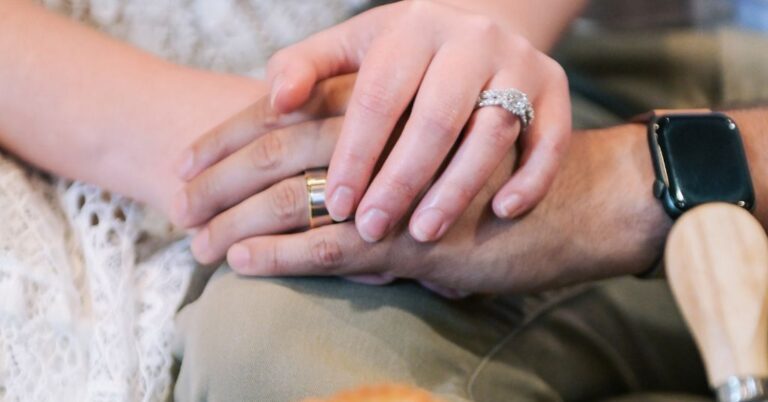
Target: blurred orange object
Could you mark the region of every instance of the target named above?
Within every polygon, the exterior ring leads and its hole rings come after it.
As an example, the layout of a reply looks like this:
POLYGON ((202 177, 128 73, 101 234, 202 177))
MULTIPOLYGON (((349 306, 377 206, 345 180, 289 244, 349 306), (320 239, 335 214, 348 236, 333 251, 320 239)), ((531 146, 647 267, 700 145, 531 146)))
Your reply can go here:
POLYGON ((306 399, 301 402, 443 402, 440 400, 423 390, 409 386, 389 384, 391 385, 382 385, 368 386, 349 391, 345 391, 331 397, 324 399, 306 399))

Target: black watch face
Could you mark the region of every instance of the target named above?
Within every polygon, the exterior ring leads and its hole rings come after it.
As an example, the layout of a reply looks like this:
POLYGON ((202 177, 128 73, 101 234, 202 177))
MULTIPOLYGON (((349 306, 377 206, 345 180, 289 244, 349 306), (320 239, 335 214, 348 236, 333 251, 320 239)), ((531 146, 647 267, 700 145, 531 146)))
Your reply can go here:
POLYGON ((687 115, 665 116, 657 120, 655 128, 657 143, 661 157, 661 168, 667 185, 669 202, 682 211, 707 202, 727 202, 751 209, 754 203, 754 195, 747 161, 738 128, 732 120, 722 114, 710 114, 706 115, 687 115))

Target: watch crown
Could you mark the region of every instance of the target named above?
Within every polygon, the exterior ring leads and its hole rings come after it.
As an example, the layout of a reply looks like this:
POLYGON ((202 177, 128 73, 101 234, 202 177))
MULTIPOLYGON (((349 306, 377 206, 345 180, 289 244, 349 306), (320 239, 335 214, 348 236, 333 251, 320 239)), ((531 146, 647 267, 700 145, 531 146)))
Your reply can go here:
POLYGON ((735 204, 738 204, 736 205, 740 207, 744 207, 746 206, 746 202, 744 201, 739 201, 735 204))

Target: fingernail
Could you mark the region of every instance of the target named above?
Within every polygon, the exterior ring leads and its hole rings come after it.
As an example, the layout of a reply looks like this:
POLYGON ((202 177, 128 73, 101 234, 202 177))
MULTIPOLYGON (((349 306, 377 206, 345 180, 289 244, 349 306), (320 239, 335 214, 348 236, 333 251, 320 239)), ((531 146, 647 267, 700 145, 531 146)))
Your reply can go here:
POLYGON ((233 269, 239 270, 243 270, 249 267, 251 258, 250 253, 248 248, 240 244, 236 244, 231 247, 228 253, 227 259, 230 265, 233 269))
POLYGON ((183 180, 189 180, 193 168, 194 162, 194 153, 190 150, 185 150, 177 162, 175 167, 175 171, 178 177, 183 180))
POLYGON ((378 209, 374 208, 364 213, 362 217, 358 221, 357 226, 361 236, 366 242, 375 242, 383 238, 389 228, 390 220, 388 214, 378 209))
POLYGON ((207 259, 205 258, 209 252, 210 238, 210 234, 208 229, 202 229, 195 235, 191 243, 191 247, 193 255, 202 263, 208 263, 207 259))
POLYGON ((422 242, 426 242, 435 240, 440 237, 441 237, 447 226, 445 223, 446 220, 443 212, 436 208, 427 208, 416 215, 414 223, 412 227, 412 234, 415 239, 422 242))
POLYGON ((275 103, 277 96, 284 85, 283 78, 282 74, 278 74, 274 79, 272 85, 270 97, 270 105, 274 111, 275 108, 275 103))
POLYGON ((352 213, 354 198, 354 194, 350 188, 346 186, 341 186, 336 188, 333 192, 327 205, 329 213, 335 221, 343 221, 349 218, 352 213))
POLYGON ((174 197, 172 204, 171 211, 171 216, 173 217, 173 221, 178 225, 184 226, 185 219, 187 214, 188 206, 188 199, 185 191, 181 190, 174 197))
POLYGON ((518 213, 522 206, 522 198, 517 194, 512 194, 502 201, 500 208, 500 212, 502 217, 508 218, 512 218, 518 213))

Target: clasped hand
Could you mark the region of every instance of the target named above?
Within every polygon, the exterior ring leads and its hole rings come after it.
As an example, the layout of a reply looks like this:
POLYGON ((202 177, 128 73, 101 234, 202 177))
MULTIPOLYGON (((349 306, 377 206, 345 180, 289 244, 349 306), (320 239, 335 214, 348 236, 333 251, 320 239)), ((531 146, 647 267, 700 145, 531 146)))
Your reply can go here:
MULTIPOLYGON (((227 252, 232 267, 264 275, 301 273, 313 266, 326 267, 325 274, 351 274, 361 270, 375 271, 375 255, 381 253, 404 257, 403 249, 415 250, 409 260, 422 261, 441 247, 417 242, 453 242, 449 233, 475 233, 493 215, 509 219, 529 211, 549 189, 570 136, 570 111, 567 81, 560 65, 490 18, 430 1, 412 1, 376 8, 275 54, 268 67, 271 95, 194 143, 180 163, 180 175, 190 183, 176 200, 175 221, 187 228, 209 222, 194 238, 193 251, 201 262, 214 262, 227 252), (328 166, 327 208, 338 221, 356 217, 352 223, 314 230, 303 235, 265 236, 299 230, 307 225, 306 188, 299 174, 306 168, 328 166), (518 88, 529 95, 538 117, 520 139, 519 119, 499 107, 474 110, 478 95, 484 89, 518 88), (350 78, 331 80, 315 87, 319 80, 359 70, 355 86, 350 78), (517 141, 522 155, 513 176, 510 154, 517 141), (285 258, 303 259, 303 269, 296 265, 293 272, 283 272, 285 258), (356 258, 353 265, 347 255, 365 249, 366 261, 356 258), (407 227, 401 220, 410 215, 407 227), (381 245, 363 245, 383 240, 381 245)), ((451 250, 468 255, 472 246, 451 250)), ((406 272, 388 272, 388 275, 414 277, 406 272)))

